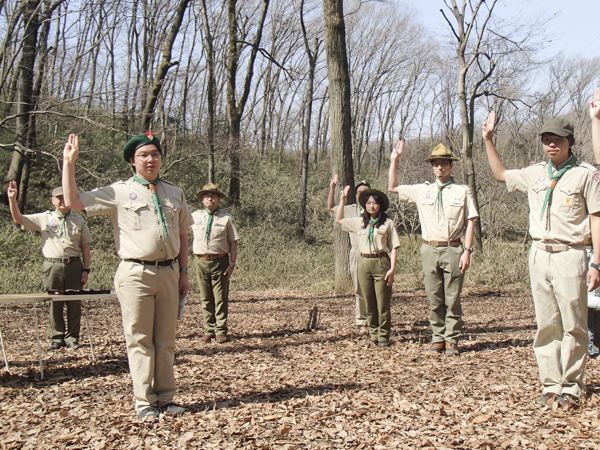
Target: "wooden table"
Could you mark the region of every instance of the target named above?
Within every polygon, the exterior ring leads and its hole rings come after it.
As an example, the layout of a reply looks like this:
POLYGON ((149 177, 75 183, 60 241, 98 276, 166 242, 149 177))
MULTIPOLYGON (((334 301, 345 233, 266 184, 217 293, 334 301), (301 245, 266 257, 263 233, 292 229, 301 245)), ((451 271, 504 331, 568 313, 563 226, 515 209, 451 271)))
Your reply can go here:
MULTIPOLYGON (((35 327, 41 380, 44 378, 43 369, 43 363, 38 325, 37 310, 37 304, 50 302, 61 301, 92 300, 98 300, 102 299, 111 300, 118 299, 115 293, 94 294, 90 293, 67 295, 61 295, 42 293, 34 293, 32 294, 18 294, 0 295, 0 305, 7 304, 32 304, 34 309, 35 327)), ((0 340, 6 368, 9 373, 11 373, 9 367, 1 327, 0 325, 0 340)), ((85 314, 92 358, 95 359, 91 333, 89 325, 89 320, 85 314)))

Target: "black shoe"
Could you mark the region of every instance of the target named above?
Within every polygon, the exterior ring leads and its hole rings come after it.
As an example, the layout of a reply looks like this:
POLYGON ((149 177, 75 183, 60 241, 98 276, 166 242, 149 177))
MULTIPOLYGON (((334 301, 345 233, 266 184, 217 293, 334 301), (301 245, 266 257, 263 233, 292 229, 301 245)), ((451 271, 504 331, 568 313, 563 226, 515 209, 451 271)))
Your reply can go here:
POLYGON ((141 421, 145 420, 158 419, 159 417, 159 409, 153 406, 149 406, 144 409, 138 413, 138 416, 141 421))
POLYGON ((65 344, 61 342, 52 342, 51 346, 47 349, 50 351, 58 350, 65 346, 65 344))
POLYGON ((542 405, 542 406, 551 404, 556 398, 557 396, 556 394, 551 392, 546 392, 548 393, 545 393, 536 400, 537 405, 542 405))
POLYGON ((379 341, 378 344, 379 347, 388 347, 392 345, 393 344, 389 341, 379 341))
POLYGON ((77 342, 70 342, 66 344, 66 347, 72 349, 78 349, 82 348, 82 345, 77 342))
POLYGON ((564 406, 573 405, 577 405, 580 403, 580 399, 574 395, 566 393, 562 393, 558 398, 558 401, 559 405, 564 406))
POLYGON ((161 411, 167 414, 176 415, 181 415, 186 412, 187 412, 187 409, 175 403, 171 402, 171 403, 166 404, 161 407, 160 408, 161 411))

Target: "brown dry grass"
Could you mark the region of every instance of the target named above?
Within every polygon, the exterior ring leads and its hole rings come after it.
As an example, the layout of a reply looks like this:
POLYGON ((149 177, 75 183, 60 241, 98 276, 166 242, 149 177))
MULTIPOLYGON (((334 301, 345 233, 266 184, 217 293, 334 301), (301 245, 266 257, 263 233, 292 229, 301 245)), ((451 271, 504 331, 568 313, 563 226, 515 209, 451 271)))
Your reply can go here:
MULTIPOLYGON (((46 360, 45 380, 38 380, 31 306, 2 307, 0 318, 13 370, 12 376, 2 369, 0 379, 0 448, 73 449, 143 448, 288 449, 351 448, 597 448, 600 437, 599 397, 594 394, 582 408, 568 411, 534 404, 540 392, 537 369, 531 345, 535 327, 531 296, 472 288, 464 297, 465 336, 461 358, 423 356, 422 351, 429 339, 426 298, 423 291, 396 292, 393 303, 393 346, 386 350, 367 346, 367 339, 354 333, 351 298, 283 291, 234 293, 230 309, 230 327, 234 339, 226 345, 202 344, 201 308, 196 296, 188 306, 178 332, 176 367, 179 389, 176 400, 192 410, 181 418, 165 417, 156 423, 140 423, 135 417, 119 312, 117 302, 97 302, 90 310, 97 360, 91 360, 89 348, 43 353, 46 360), (321 313, 318 331, 304 332, 309 310, 316 302, 321 313)), ((592 360, 586 369, 586 383, 593 392, 600 376, 600 362, 592 360)), ((39 311, 42 333, 46 333, 46 314, 39 311)))

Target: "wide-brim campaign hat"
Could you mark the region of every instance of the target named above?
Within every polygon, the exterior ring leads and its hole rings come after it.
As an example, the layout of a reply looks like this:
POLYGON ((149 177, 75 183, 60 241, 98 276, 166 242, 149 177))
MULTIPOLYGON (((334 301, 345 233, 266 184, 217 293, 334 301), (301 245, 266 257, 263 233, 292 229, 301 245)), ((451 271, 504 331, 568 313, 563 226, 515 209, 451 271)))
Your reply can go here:
POLYGON ((379 190, 370 188, 365 190, 360 193, 358 200, 359 204, 365 209, 366 199, 371 195, 376 195, 380 198, 381 202, 381 208, 384 212, 388 209, 389 205, 389 200, 386 194, 379 190))
POLYGON ((574 128, 573 124, 564 119, 558 118, 553 119, 549 120, 543 124, 539 134, 542 135, 545 133, 551 134, 562 137, 573 136, 574 134, 574 128))
POLYGON ((428 162, 437 159, 447 159, 451 161, 459 161, 459 158, 453 155, 451 151, 444 145, 440 143, 439 145, 434 148, 430 156, 423 161, 428 162))
POLYGON ((202 199, 204 194, 209 192, 217 194, 220 198, 224 198, 225 194, 224 193, 220 191, 219 187, 212 183, 208 183, 203 187, 201 191, 199 191, 196 195, 197 198, 202 199))
POLYGON ((141 134, 133 136, 126 144, 123 151, 123 156, 126 162, 130 163, 130 159, 134 156, 136 150, 146 145, 154 145, 162 155, 162 151, 159 139, 154 136, 152 132, 146 132, 141 134))

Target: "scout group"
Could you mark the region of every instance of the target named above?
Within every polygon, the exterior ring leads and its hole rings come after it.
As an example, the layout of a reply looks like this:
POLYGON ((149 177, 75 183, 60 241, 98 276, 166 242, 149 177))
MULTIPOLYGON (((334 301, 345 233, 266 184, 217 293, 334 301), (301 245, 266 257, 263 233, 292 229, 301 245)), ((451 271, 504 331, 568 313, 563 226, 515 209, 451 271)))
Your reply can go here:
MULTIPOLYGON (((43 242, 43 276, 47 289, 79 289, 87 282, 90 269, 90 234, 83 218, 71 213, 72 209, 83 211, 89 216, 104 214, 111 215, 117 252, 121 260, 113 281, 120 304, 137 414, 141 420, 158 418, 161 413, 179 415, 187 410, 174 402, 176 386, 173 367, 177 317, 180 301, 189 292, 187 229, 192 228, 195 269, 201 291, 204 325, 203 343, 228 342, 227 315, 229 280, 235 268, 239 236, 231 216, 219 207, 224 194, 214 184, 208 184, 197 194, 205 209, 189 213, 183 190, 159 177, 162 159, 161 143, 150 131, 130 138, 122 154, 133 170, 133 178, 80 194, 76 187, 75 166, 79 150, 78 136, 70 135, 64 149, 62 186, 51 191, 54 211, 22 216, 16 203, 17 189, 13 181, 8 188, 9 206, 15 222, 25 229, 40 231, 43 242)), ((547 160, 518 170, 505 170, 492 141, 496 117, 492 111, 482 129, 490 166, 497 181, 506 183, 508 190, 528 193, 530 232, 533 242, 529 258, 530 276, 538 329, 533 343, 543 391, 537 402, 543 405, 556 401, 563 406, 580 402, 586 397, 583 377, 588 345, 587 314, 587 293, 600 285, 600 173, 591 165, 578 161, 571 148, 575 145, 573 126, 564 119, 552 119, 543 124, 539 134, 547 160), (586 247, 593 243, 594 254, 589 271, 586 247)), ((459 160, 442 143, 424 160, 433 167, 434 183, 399 185, 397 178, 397 165, 405 146, 401 140, 391 154, 388 189, 401 201, 417 205, 423 238, 421 250, 425 287, 430 305, 429 317, 433 338, 425 353, 458 356, 462 327, 460 294, 473 249, 474 221, 478 216, 469 187, 456 183, 452 176, 453 162, 459 160)), ((364 181, 356 186, 357 205, 345 204, 351 185, 341 190, 339 205, 335 205, 334 192, 338 177, 333 176, 327 205, 351 240, 350 269, 356 292, 356 326, 370 337, 371 345, 390 346, 391 315, 390 308, 399 237, 391 219, 385 214, 390 202, 387 196, 364 181)), ((77 301, 53 302, 50 311, 51 349, 79 348, 80 305, 77 301), (63 318, 63 302, 67 308, 67 327, 63 318)), ((590 106, 594 152, 600 163, 600 88, 590 106)))

